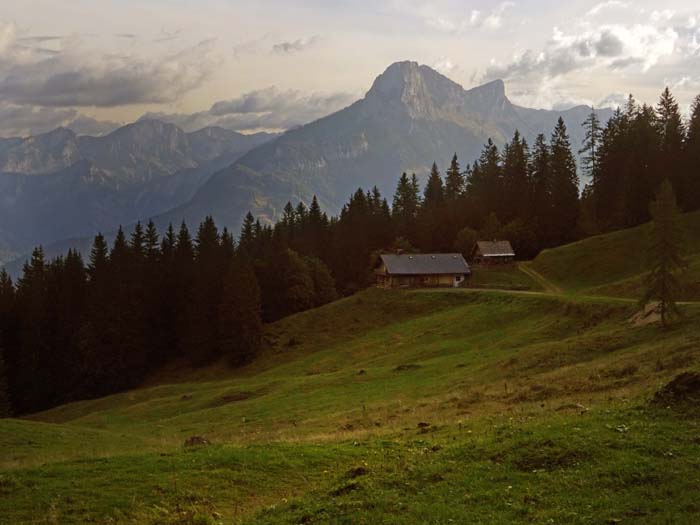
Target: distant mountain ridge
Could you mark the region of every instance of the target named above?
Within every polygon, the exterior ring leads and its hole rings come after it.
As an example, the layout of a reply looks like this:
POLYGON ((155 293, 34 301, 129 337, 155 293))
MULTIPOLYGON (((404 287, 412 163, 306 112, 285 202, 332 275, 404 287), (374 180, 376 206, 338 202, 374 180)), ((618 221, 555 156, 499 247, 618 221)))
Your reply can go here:
POLYGON ((188 133, 173 125, 155 120, 141 120, 101 137, 77 136, 71 129, 61 128, 34 137, 0 139, 0 251, 8 254, 25 251, 37 244, 50 244, 63 239, 91 235, 98 231, 111 231, 121 224, 129 224, 139 219, 154 216, 187 201, 208 176, 232 163, 242 154, 275 137, 270 134, 245 135, 218 127, 212 127, 188 133))
MULTIPOLYGON (((158 120, 141 120, 101 137, 80 137, 66 128, 26 139, 0 139, 0 170, 23 173, 0 173, 0 252, 23 252, 42 242, 51 256, 73 246, 86 247, 85 237, 153 217, 160 229, 184 220, 193 227, 211 214, 219 225, 237 231, 248 210, 264 221, 277 221, 286 201, 309 203, 316 194, 325 210, 336 214, 355 188, 376 186, 389 198, 402 171, 425 175, 434 160, 443 171, 456 151, 463 166, 475 160, 490 137, 500 146, 518 129, 531 145, 539 132, 549 136, 560 115, 566 122, 574 151, 579 147, 584 131, 581 125, 592 109, 583 105, 562 111, 529 109, 515 105, 507 98, 505 84, 499 79, 468 90, 429 67, 412 62, 397 62, 377 77, 363 98, 336 113, 278 135, 244 135, 220 128, 207 128, 190 134, 158 120)), ((611 117, 611 109, 596 110, 602 122, 611 117)))
POLYGON ((33 137, 0 139, 0 172, 39 175, 51 173, 71 166, 81 160, 87 160, 111 176, 120 179, 122 183, 141 182, 160 176, 168 175, 183 169, 194 168, 224 154, 239 153, 266 141, 275 136, 267 133, 245 135, 219 127, 209 127, 194 132, 186 133, 173 124, 151 119, 143 119, 122 127, 104 136, 79 136, 70 129, 60 128, 33 137))
MULTIPOLYGON (((458 154, 463 165, 476 159, 488 137, 502 145, 517 129, 531 144, 539 133, 550 134, 560 116, 566 121, 574 150, 583 138, 582 123, 591 111, 591 107, 579 106, 563 111, 536 110, 517 106, 506 97, 504 81, 496 80, 468 90, 432 69, 413 62, 400 62, 392 65, 376 79, 364 98, 338 112, 293 130, 249 152, 229 167, 215 174, 199 189, 190 202, 160 217, 161 224, 183 220, 195 225, 210 213, 218 223, 236 229, 248 209, 264 220, 274 221, 280 216, 283 205, 289 200, 309 202, 316 193, 325 209, 337 213, 351 192, 361 186, 367 189, 375 185, 389 198, 402 171, 425 175, 434 160, 444 170, 454 152, 458 154)), ((613 112, 609 109, 596 110, 604 122, 613 112)))

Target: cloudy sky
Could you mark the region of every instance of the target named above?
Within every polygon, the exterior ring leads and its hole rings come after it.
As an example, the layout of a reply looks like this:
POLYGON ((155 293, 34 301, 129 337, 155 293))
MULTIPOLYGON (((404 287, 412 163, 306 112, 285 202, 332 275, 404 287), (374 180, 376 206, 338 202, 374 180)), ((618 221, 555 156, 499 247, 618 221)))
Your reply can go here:
POLYGON ((548 108, 578 104, 614 105, 632 91, 639 100, 654 103, 665 85, 669 85, 685 109, 700 91, 700 6, 696 0, 639 1, 531 0, 496 1, 436 0, 38 0, 4 1, 0 14, 0 136, 27 135, 67 124, 80 133, 99 134, 144 116, 157 116, 177 123, 188 130, 215 124, 247 132, 263 129, 284 129, 326 115, 361 97, 378 74, 394 61, 410 59, 432 66, 466 87, 496 78, 505 79, 509 98, 524 106, 548 108))

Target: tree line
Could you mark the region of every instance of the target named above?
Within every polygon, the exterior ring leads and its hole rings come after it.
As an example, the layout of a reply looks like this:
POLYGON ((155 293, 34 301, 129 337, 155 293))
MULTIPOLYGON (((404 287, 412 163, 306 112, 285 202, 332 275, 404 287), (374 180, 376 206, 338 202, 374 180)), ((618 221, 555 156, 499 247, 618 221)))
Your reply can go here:
POLYGON ((700 209, 700 96, 694 102, 689 120, 684 121, 670 92, 665 90, 657 107, 636 104, 633 97, 602 127, 594 111, 584 124, 587 134, 581 149, 583 170, 591 179, 580 196, 576 159, 564 122, 560 118, 550 137, 539 135, 531 147, 518 131, 501 149, 489 139, 478 159, 463 169, 456 154, 443 175, 434 163, 423 189, 415 175, 402 174, 390 203, 376 188, 354 192, 336 217, 327 217, 315 196, 309 205, 287 203, 277 224, 264 224, 248 212, 237 240, 226 229, 219 231, 212 218, 205 219, 193 240, 185 223, 176 231, 171 225, 161 238, 152 222, 137 225, 127 237, 121 227, 111 248, 102 235, 96 235, 87 263, 74 250, 49 262, 37 247, 15 286, 5 272, 0 273, 0 411, 31 412, 71 400, 108 394, 138 385, 151 372, 172 359, 186 359, 196 367, 224 357, 235 367, 249 361, 262 345, 262 324, 322 304, 370 285, 377 254, 384 250, 436 252, 457 251, 469 256, 476 239, 510 239, 520 258, 531 258, 544 248, 556 246, 599 232, 640 224, 649 219, 649 203, 665 177, 680 195, 683 211, 700 209))
POLYGON ((593 114, 586 122, 586 138, 582 152, 584 156, 584 168, 592 179, 582 195, 583 235, 633 226, 646 222, 651 218, 649 204, 664 180, 668 179, 678 198, 680 209, 687 212, 700 209, 700 96, 693 102, 689 119, 685 121, 671 92, 666 87, 656 107, 645 104, 639 105, 631 95, 625 106, 618 109, 603 128, 593 114))
MULTIPOLYGON (((120 228, 110 248, 101 234, 95 237, 87 264, 75 250, 47 262, 41 248, 36 248, 15 286, 5 271, 0 273, 0 388, 6 388, 14 413, 28 413, 76 399, 100 396, 130 388, 143 381, 149 373, 178 357, 197 367, 225 357, 233 367, 249 362, 261 346, 262 323, 336 299, 335 285, 327 266, 315 257, 298 255, 274 237, 264 246, 257 242, 255 259, 243 241, 237 245, 227 229, 219 232, 212 218, 207 218, 199 227, 193 240, 184 222, 177 232, 170 226, 161 239, 152 221, 144 228, 139 222, 129 236, 120 228)), ((8 398, 0 395, 0 410, 9 411, 8 398)))

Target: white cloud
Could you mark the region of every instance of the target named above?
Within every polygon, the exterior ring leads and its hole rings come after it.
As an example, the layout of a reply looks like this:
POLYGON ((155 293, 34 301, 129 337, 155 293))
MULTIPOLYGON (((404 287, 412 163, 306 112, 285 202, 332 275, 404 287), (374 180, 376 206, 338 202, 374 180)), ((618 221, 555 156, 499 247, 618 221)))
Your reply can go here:
MULTIPOLYGON (((570 29, 562 30, 555 27, 549 40, 539 49, 526 49, 517 54, 509 61, 502 62, 492 61, 480 79, 487 80, 502 78, 520 85, 522 96, 519 101, 524 104, 539 104, 538 107, 551 107, 562 98, 562 93, 553 90, 553 85, 562 86, 577 75, 585 74, 589 79, 593 75, 633 75, 637 78, 654 79, 657 85, 661 84, 671 71, 676 73, 672 77, 679 81, 688 74, 677 74, 695 67, 687 60, 693 57, 700 57, 700 28, 696 28, 698 14, 680 14, 667 10, 630 18, 630 23, 595 23, 584 19, 570 29)), ((594 15, 613 7, 624 7, 624 2, 606 2, 596 6, 587 13, 594 15)), ((682 85, 691 85, 687 79, 682 85)))
POLYGON ((622 1, 618 0, 611 0, 597 4, 587 12, 586 16, 591 17, 597 16, 602 12, 615 9, 625 9, 630 6, 629 2, 622 1))
POLYGON ((492 30, 502 28, 506 11, 515 6, 513 1, 504 1, 500 3, 490 11, 486 13, 477 9, 463 9, 463 3, 457 3, 458 7, 432 2, 428 2, 421 0, 394 0, 393 5, 396 11, 403 14, 407 13, 421 20, 428 26, 439 31, 457 34, 464 33, 470 30, 482 28, 492 30))
POLYGON ((483 23, 484 27, 491 29, 497 29, 501 27, 503 22, 503 16, 506 10, 515 6, 515 2, 507 1, 500 4, 492 11, 490 15, 486 17, 483 23))
POLYGON ((250 92, 236 98, 214 103, 209 110, 190 114, 147 113, 143 118, 155 118, 174 123, 188 132, 208 126, 218 126, 238 131, 273 130, 283 130, 302 125, 332 113, 345 107, 358 98, 354 95, 347 93, 315 94, 305 95, 296 90, 281 90, 273 86, 268 88, 250 92))
POLYGON ((204 83, 219 63, 211 41, 205 41, 180 51, 148 59, 128 54, 101 54, 82 43, 81 37, 34 37, 18 39, 14 24, 0 25, 0 101, 10 104, 61 107, 76 107, 83 106, 110 107, 137 104, 173 102, 204 83), (48 40, 55 44, 51 50, 34 44, 48 40))
POLYGON ((443 74, 446 75, 452 74, 462 69, 447 56, 442 56, 432 65, 433 69, 434 69, 443 74))

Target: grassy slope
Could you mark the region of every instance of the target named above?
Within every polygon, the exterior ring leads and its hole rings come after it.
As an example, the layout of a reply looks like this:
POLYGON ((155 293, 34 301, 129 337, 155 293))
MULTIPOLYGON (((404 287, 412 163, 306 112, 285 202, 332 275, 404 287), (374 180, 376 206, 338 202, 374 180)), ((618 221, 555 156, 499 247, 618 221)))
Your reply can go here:
POLYGON ((481 265, 473 267, 473 273, 467 284, 470 288, 489 289, 519 290, 524 291, 537 291, 542 290, 540 284, 525 272, 521 270, 519 264, 506 264, 504 265, 481 265))
MULTIPOLYGON (((543 251, 529 266, 569 292, 606 295, 617 295, 634 298, 638 298, 643 290, 644 275, 648 267, 647 248, 649 241, 650 225, 643 226, 593 237, 560 248, 543 251)), ((690 264, 685 280, 684 298, 688 300, 700 300, 700 212, 683 215, 686 255, 690 264)))
MULTIPOLYGON (((620 255, 643 252, 644 227, 595 238, 541 254, 528 268, 565 290, 565 295, 456 290, 385 291, 371 290, 268 326, 265 353, 247 368, 233 372, 223 367, 169 372, 155 379, 152 386, 100 399, 69 404, 23 420, 0 420, 0 522, 279 523, 503 523, 698 522, 700 511, 694 495, 700 479, 700 419, 648 406, 649 395, 681 371, 700 368, 700 306, 686 305, 687 321, 666 332, 655 326, 634 327, 629 321, 635 304, 593 295, 636 295, 644 272, 642 257, 620 255), (184 439, 201 434, 215 444, 187 450, 184 439)), ((480 273, 472 285, 538 291, 540 282, 513 266, 480 273)), ((700 214, 686 216, 689 253, 694 254, 691 276, 700 273, 700 214)))
POLYGON ((13 523, 36 518, 67 523, 111 519, 124 522, 221 523, 363 523, 390 522, 399 512, 404 523, 525 520, 567 522, 602 521, 640 511, 654 517, 698 518, 690 496, 698 471, 697 425, 668 414, 652 414, 640 409, 646 396, 683 368, 697 367, 699 311, 689 307, 690 322, 665 333, 654 327, 633 328, 627 321, 633 307, 612 301, 461 291, 370 291, 274 324, 268 330, 269 350, 251 366, 233 374, 218 369, 208 381, 158 386, 60 407, 24 421, 0 421, 0 516, 13 523), (215 446, 193 450, 181 447, 186 436, 205 435, 215 446))

